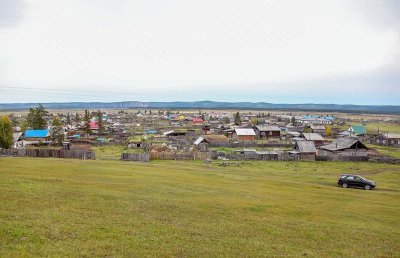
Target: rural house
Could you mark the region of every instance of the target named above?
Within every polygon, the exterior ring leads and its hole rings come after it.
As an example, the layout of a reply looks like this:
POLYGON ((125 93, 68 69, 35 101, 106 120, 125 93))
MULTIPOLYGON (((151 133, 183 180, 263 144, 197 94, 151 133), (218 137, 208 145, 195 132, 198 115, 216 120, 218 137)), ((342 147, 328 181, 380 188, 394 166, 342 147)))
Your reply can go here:
POLYGON ((256 136, 256 134, 254 130, 250 128, 235 128, 234 130, 234 134, 237 140, 242 141, 251 141, 255 140, 256 136))
POLYGON ((294 149, 294 151, 290 151, 289 154, 296 157, 297 160, 300 160, 315 161, 317 150, 315 146, 313 141, 296 141, 294 149))
POLYGON ((257 135, 258 138, 280 138, 281 133, 280 135, 281 130, 278 126, 274 125, 259 125, 255 126, 255 131, 257 135))
POLYGON ((364 126, 360 125, 355 125, 351 126, 347 131, 351 133, 349 134, 352 136, 363 136, 367 134, 367 132, 364 126))
POLYGON ((194 142, 194 145, 198 146, 203 145, 215 145, 227 143, 229 141, 227 137, 224 135, 204 135, 200 137, 194 142))
POLYGON ((323 135, 325 135, 326 129, 324 125, 311 125, 310 127, 313 133, 317 133, 323 135))
POLYGON ((24 134, 23 135, 23 145, 38 145, 36 144, 44 143, 48 144, 51 142, 49 129, 48 131, 47 129, 45 130, 26 130, 24 134))
POLYGON ((319 155, 322 156, 350 156, 367 157, 367 153, 368 149, 359 139, 355 138, 339 138, 337 139, 331 143, 320 147, 319 155))
POLYGON ((378 135, 375 139, 375 143, 379 145, 386 146, 400 146, 400 134, 392 133, 386 133, 378 135))
POLYGON ((313 141, 315 145, 316 146, 320 146, 324 144, 324 139, 320 134, 316 133, 303 133, 302 135, 306 140, 307 141, 313 141))

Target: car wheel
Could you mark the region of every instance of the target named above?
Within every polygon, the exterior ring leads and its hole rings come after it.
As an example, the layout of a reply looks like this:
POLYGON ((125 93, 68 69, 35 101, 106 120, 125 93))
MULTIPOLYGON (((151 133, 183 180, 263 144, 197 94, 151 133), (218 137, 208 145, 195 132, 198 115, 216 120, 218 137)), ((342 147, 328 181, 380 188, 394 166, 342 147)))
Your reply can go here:
POLYGON ((365 185, 364 188, 366 190, 370 190, 371 188, 371 186, 369 185, 365 185))
POLYGON ((347 183, 343 183, 342 186, 344 188, 348 188, 348 184, 347 183))

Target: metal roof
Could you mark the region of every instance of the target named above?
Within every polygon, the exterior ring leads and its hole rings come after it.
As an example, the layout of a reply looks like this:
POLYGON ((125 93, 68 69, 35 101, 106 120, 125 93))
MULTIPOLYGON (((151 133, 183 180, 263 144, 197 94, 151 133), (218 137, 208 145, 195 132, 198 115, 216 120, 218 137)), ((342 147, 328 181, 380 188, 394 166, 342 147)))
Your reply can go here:
POLYGON ((316 153, 317 151, 313 141, 297 141, 296 144, 296 149, 301 153, 316 153))
POLYGON ((262 131, 279 131, 281 130, 278 126, 274 125, 258 125, 256 126, 257 130, 262 131))
POLYGON ((352 125, 349 129, 350 132, 354 132, 356 135, 360 135, 367 134, 367 132, 364 126, 360 125, 352 125))
POLYGON ((199 137, 194 143, 194 145, 198 145, 205 139, 203 137, 199 137))
POLYGON ((333 151, 343 150, 345 149, 349 149, 355 144, 357 144, 357 148, 360 149, 367 149, 367 147, 357 139, 355 138, 339 138, 337 139, 331 143, 320 147, 322 149, 333 151))
POLYGON ((400 139, 400 134, 396 133, 385 133, 381 134, 381 135, 389 139, 400 139))
POLYGON ((308 141, 323 141, 324 139, 320 134, 316 133, 303 133, 304 138, 308 141))
POLYGON ((49 135, 49 130, 26 130, 24 134, 24 137, 29 138, 45 138, 49 136, 50 134, 49 135))
POLYGON ((235 128, 235 133, 239 136, 256 136, 256 134, 253 129, 249 128, 235 128))

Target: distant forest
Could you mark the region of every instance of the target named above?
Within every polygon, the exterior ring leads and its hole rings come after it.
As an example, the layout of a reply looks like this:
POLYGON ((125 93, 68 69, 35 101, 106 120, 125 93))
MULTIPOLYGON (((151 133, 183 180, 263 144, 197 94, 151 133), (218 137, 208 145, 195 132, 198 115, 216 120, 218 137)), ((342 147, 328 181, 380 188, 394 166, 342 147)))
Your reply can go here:
MULTIPOLYGON (((122 102, 80 102, 58 103, 42 103, 45 108, 50 109, 67 109, 71 108, 78 109, 111 108, 118 109, 141 108, 179 109, 190 109, 194 108, 209 109, 250 109, 255 110, 259 109, 278 110, 294 110, 305 111, 338 112, 367 113, 400 114, 400 106, 386 105, 388 106, 368 105, 351 105, 329 104, 276 104, 261 102, 220 102, 212 101, 176 102, 151 102, 129 101, 122 102)), ((0 110, 13 110, 28 109, 37 106, 37 103, 5 103, 0 105, 0 110)))

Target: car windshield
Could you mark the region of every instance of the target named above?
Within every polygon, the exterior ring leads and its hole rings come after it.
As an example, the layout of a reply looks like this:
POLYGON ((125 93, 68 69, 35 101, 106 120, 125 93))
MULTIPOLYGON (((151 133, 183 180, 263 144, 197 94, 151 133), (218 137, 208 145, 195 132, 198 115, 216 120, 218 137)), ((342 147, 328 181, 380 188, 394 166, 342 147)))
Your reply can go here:
POLYGON ((369 181, 364 178, 360 176, 359 177, 360 179, 364 181, 369 181))

